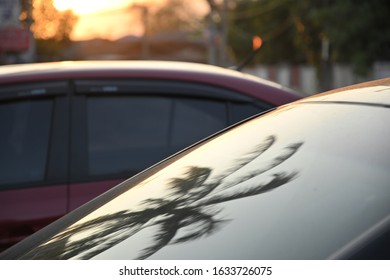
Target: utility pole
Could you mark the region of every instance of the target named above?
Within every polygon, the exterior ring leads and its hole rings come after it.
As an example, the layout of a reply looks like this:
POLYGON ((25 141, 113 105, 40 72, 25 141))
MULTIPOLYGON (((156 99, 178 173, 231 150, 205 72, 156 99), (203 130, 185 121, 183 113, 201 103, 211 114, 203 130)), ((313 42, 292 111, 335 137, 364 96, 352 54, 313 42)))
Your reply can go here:
POLYGON ((219 38, 218 37, 218 31, 216 23, 216 18, 220 16, 219 15, 218 7, 215 2, 214 0, 207 0, 208 3, 210 8, 210 11, 208 15, 208 24, 207 31, 208 41, 208 64, 214 65, 218 65, 217 56, 217 42, 219 38))
POLYGON ((26 16, 26 29, 28 30, 30 39, 30 45, 25 55, 26 56, 26 60, 30 62, 35 62, 36 60, 36 46, 35 39, 32 32, 33 18, 32 12, 33 10, 33 5, 32 0, 23 0, 21 1, 25 1, 27 15, 26 16))
POLYGON ((145 60, 149 59, 150 55, 150 47, 148 25, 149 10, 147 6, 135 4, 130 8, 137 9, 139 9, 141 12, 142 21, 143 29, 142 48, 142 58, 145 60))
POLYGON ((217 36, 217 29, 213 19, 213 12, 209 12, 211 13, 208 16, 208 22, 207 35, 208 55, 208 64, 213 65, 217 65, 217 50, 216 46, 217 36))
POLYGON ((321 56, 319 81, 319 86, 321 91, 325 91, 329 90, 333 88, 333 65, 330 56, 331 48, 329 39, 324 35, 323 35, 321 39, 321 56))
POLYGON ((228 65, 227 46, 228 26, 228 0, 223 0, 221 12, 221 34, 220 39, 221 37, 220 44, 220 51, 219 56, 220 66, 227 67, 228 65))
POLYGON ((215 0, 206 0, 210 8, 210 12, 208 18, 208 35, 208 46, 209 59, 208 60, 209 64, 218 65, 226 67, 228 63, 227 48, 228 21, 228 0, 222 0, 222 3, 219 5, 216 4, 215 0))

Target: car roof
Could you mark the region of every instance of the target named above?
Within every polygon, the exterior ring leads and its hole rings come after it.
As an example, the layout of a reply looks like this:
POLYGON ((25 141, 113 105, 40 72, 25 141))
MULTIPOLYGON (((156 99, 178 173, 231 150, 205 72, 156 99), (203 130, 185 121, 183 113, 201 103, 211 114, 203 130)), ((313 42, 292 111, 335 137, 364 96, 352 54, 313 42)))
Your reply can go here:
POLYGON ((362 104, 376 106, 390 106, 390 78, 383 79, 361 83, 337 89, 326 92, 307 98, 297 101, 303 103, 320 102, 343 103, 349 103, 362 104))
POLYGON ((153 77, 158 73, 158 77, 171 77, 171 74, 176 74, 179 78, 184 77, 189 78, 187 74, 205 74, 215 76, 225 76, 241 78, 256 81, 260 81, 265 84, 272 87, 281 88, 282 86, 276 83, 247 74, 242 73, 237 71, 216 66, 197 63, 169 61, 64 61, 62 62, 32 63, 24 64, 7 65, 0 67, 0 82, 5 82, 14 78, 27 79, 36 79, 43 78, 47 79, 60 76, 70 78, 79 78, 81 73, 81 78, 90 77, 89 72, 95 75, 132 77, 147 76, 153 77), (108 69, 111 72, 107 73, 108 69))
POLYGON ((233 70, 211 65, 187 62, 161 61, 66 61, 62 62, 56 62, 24 64, 0 66, 0 84, 6 84, 22 82, 34 82, 63 79, 97 79, 101 78, 110 79, 123 79, 127 78, 144 79, 156 79, 177 80, 202 83, 223 87, 238 91, 248 95, 268 101, 275 105, 281 105, 301 98, 297 93, 292 90, 270 81, 248 74, 243 73, 233 70), (267 91, 263 92, 259 88, 267 91))

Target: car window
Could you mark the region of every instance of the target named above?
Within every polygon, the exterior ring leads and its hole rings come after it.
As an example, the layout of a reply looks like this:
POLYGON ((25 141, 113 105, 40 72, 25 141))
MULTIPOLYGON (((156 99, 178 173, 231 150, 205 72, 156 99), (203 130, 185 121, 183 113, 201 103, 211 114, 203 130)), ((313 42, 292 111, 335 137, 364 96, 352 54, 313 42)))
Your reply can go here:
POLYGON ((8 102, 0 104, 0 129, 1 133, 0 142, 0 164, 1 168, 0 177, 0 185, 16 184, 43 180, 45 177, 49 143, 49 137, 51 125, 53 101, 49 100, 31 100, 18 102, 8 102))
POLYGON ((153 163, 154 158, 160 158, 167 153, 169 134, 169 125, 172 103, 170 100, 161 98, 148 98, 136 97, 132 98, 120 97, 108 98, 89 98, 87 104, 88 136, 88 153, 89 175, 98 175, 123 172, 127 170, 135 170, 142 166, 147 166, 153 163))
POLYGON ((187 82, 143 79, 133 80, 114 79, 110 80, 74 80, 75 94, 73 98, 72 123, 72 163, 71 182, 95 179, 125 178, 135 174, 180 150, 240 120, 268 109, 272 106, 259 100, 255 100, 243 94, 226 89, 204 84, 187 82))
POLYGON ((215 101, 202 99, 197 100, 193 99, 175 99, 173 114, 173 123, 171 139, 171 145, 177 150, 183 148, 212 134, 222 129, 228 125, 226 102, 215 101))
POLYGON ((173 153, 227 126, 227 110, 225 102, 205 100, 198 100, 181 98, 122 96, 112 97, 88 97, 87 102, 88 158, 88 172, 90 176, 137 172, 155 163, 173 153))
POLYGON ((263 103, 261 107, 254 105, 250 103, 242 103, 232 102, 230 108, 230 113, 231 123, 235 123, 240 121, 257 114, 264 111, 272 108, 272 106, 264 104, 263 103))

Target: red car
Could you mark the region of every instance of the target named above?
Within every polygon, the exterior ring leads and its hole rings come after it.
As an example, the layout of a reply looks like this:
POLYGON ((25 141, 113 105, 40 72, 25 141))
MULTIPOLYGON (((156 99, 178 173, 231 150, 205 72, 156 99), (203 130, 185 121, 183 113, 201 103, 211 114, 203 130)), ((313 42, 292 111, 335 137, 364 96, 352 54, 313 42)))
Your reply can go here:
POLYGON ((190 63, 145 61, 141 62, 118 61, 114 62, 65 62, 4 66, 0 67, 0 251, 105 191, 119 182, 191 144, 234 123, 252 115, 301 98, 297 94, 276 84, 231 70, 210 66, 190 63))

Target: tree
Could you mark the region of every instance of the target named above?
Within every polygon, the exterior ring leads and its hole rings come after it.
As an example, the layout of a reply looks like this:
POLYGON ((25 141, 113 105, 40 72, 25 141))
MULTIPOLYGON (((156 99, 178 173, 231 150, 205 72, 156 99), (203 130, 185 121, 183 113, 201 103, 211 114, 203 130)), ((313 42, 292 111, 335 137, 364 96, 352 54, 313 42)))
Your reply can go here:
POLYGON ((59 41, 69 41, 70 34, 77 19, 73 12, 69 10, 62 12, 58 11, 54 6, 52 0, 34 0, 33 3, 33 13, 32 11, 34 22, 32 28, 34 35, 35 39, 53 39, 59 41))
POLYGON ((318 10, 316 19, 323 29, 324 34, 328 37, 332 50, 332 59, 337 62, 350 63, 353 65, 356 73, 364 75, 369 71, 373 63, 377 60, 390 60, 390 22, 388 19, 390 8, 390 2, 386 0, 372 0, 368 1, 360 0, 327 0, 323 6, 318 10))
MULTIPOLYGON (((77 17, 69 10, 61 12, 56 9, 53 4, 53 0, 32 0, 32 18, 33 22, 31 27, 35 40, 36 38, 37 51, 37 55, 46 59, 52 59, 60 54, 63 50, 70 42, 70 35, 77 20, 77 17)), ((22 15, 28 14, 29 5, 23 5, 22 15)))
MULTIPOLYGON (((190 31, 196 29, 196 25, 200 22, 194 15, 191 11, 187 1, 179 0, 166 0, 162 6, 156 10, 151 12, 148 23, 148 33, 153 34, 164 32, 177 31, 190 31)), ((151 6, 148 10, 152 10, 151 6)))
POLYGON ((315 1, 303 0, 235 0, 235 8, 231 11, 230 20, 230 44, 237 58, 242 59, 251 49, 251 39, 254 34, 262 37, 265 43, 257 59, 263 63, 276 63, 281 62, 294 63, 303 62, 315 65, 319 68, 323 60, 321 56, 322 42, 326 41, 330 43, 330 62, 348 63, 354 66, 355 72, 362 75, 367 74, 375 60, 390 60, 390 22, 387 17, 390 9, 390 2, 386 0, 319 0, 315 1))
POLYGON ((236 5, 230 16, 230 27, 229 38, 230 44, 239 61, 251 51, 252 43, 252 37, 256 35, 260 36, 264 43, 260 52, 254 61, 265 63, 276 63, 285 62, 292 63, 309 62, 314 64, 318 62, 318 58, 315 53, 318 49, 320 45, 320 33, 319 28, 315 25, 311 24, 310 1, 302 0, 297 5, 297 1, 287 0, 267 0, 257 1, 237 0, 236 5))

